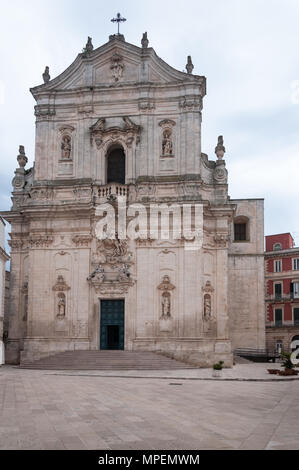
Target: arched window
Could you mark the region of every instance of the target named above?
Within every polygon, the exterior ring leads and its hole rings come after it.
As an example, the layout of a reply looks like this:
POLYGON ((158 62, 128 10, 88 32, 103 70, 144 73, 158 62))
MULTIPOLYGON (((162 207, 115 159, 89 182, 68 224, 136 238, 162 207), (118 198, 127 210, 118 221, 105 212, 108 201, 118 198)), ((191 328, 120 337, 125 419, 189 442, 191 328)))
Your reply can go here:
POLYGON ((249 220, 247 217, 243 216, 239 216, 234 219, 234 241, 237 242, 241 242, 250 241, 249 220))
POLYGON ((281 243, 275 243, 273 247, 274 252, 275 251, 283 249, 282 248, 282 247, 281 243))
POLYGON ((124 151, 121 146, 112 146, 109 150, 107 154, 107 184, 111 183, 115 183, 126 184, 126 159, 124 151))

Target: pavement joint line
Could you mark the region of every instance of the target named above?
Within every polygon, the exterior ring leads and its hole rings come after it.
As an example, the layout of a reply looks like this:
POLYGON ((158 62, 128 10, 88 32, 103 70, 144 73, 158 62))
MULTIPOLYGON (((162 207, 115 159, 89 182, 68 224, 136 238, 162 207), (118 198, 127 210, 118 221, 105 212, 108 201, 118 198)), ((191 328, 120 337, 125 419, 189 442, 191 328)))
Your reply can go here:
POLYGON ((113 375, 104 375, 82 374, 73 374, 56 373, 52 374, 44 374, 47 375, 54 376, 58 376, 65 377, 63 376, 74 377, 85 377, 92 378, 90 377, 103 378, 118 378, 131 379, 129 378, 138 379, 147 379, 166 380, 199 381, 229 382, 263 382, 263 383, 267 382, 271 383, 276 382, 289 382, 298 381, 299 378, 272 379, 254 379, 232 378, 212 378, 180 377, 167 377, 147 376, 143 376, 113 375))

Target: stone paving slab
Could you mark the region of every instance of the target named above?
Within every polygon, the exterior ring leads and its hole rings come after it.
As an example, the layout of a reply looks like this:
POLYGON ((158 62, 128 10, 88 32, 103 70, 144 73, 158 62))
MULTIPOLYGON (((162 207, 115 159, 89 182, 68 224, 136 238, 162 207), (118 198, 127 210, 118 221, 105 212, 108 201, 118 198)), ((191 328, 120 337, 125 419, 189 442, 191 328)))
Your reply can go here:
MULTIPOLYGON (((299 381, 271 382, 224 381, 200 380, 182 380, 182 385, 169 385, 174 383, 171 372, 168 380, 157 377, 133 378, 125 374, 121 377, 103 376, 96 374, 55 374, 44 371, 23 370, 5 366, 0 369, 0 449, 31 449, 52 450, 69 449, 114 450, 137 449, 143 450, 232 449, 299 449, 299 381)), ((261 364, 250 366, 252 377, 262 376, 266 369, 261 364)), ((240 376, 246 373, 243 368, 232 372, 240 376)), ((191 371, 184 371, 185 376, 190 377, 191 371)))

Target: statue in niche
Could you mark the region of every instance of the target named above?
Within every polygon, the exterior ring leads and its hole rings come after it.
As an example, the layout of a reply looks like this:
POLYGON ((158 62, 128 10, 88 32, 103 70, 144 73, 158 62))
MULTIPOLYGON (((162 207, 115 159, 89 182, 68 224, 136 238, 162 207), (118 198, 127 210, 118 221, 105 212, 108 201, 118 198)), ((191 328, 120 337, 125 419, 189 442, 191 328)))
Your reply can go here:
POLYGON ((63 137, 61 146, 62 154, 62 159, 70 159, 71 157, 71 138, 67 135, 63 137))
POLYGON ((23 287, 22 286, 23 300, 23 321, 27 321, 28 313, 28 281, 25 281, 23 287))
POLYGON ((161 319, 170 319, 171 317, 171 291, 175 289, 175 286, 171 283, 170 278, 167 274, 163 278, 163 280, 158 287, 159 291, 160 289, 162 293, 161 300, 161 306, 162 312, 161 319))
POLYGON ((208 294, 207 293, 204 297, 204 320, 206 321, 210 321, 212 316, 211 313, 211 296, 208 294))
POLYGON ((115 81, 117 82, 118 81, 122 78, 123 74, 124 66, 121 62, 122 61, 122 57, 117 54, 115 54, 112 58, 111 60, 112 64, 110 68, 115 81))
POLYGON ((162 155, 165 156, 172 156, 173 152, 172 135, 171 131, 170 129, 166 129, 163 133, 162 151, 162 155))
POLYGON ((23 321, 27 321, 28 313, 28 296, 27 293, 24 297, 24 312, 23 321))
POLYGON ((170 297, 170 293, 166 292, 165 291, 162 295, 162 317, 163 319, 170 318, 171 316, 171 306, 170 297))
POLYGON ((66 310, 66 304, 65 295, 62 293, 58 295, 58 311, 57 318, 59 319, 63 319, 65 318, 66 310))

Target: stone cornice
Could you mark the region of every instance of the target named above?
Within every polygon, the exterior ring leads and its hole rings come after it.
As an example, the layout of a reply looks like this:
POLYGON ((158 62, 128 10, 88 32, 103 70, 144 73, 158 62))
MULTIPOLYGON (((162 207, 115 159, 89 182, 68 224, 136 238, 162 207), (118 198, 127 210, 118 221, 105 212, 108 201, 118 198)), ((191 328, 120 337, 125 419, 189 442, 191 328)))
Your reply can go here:
POLYGON ((277 259, 289 257, 299 257, 299 247, 296 247, 291 249, 285 250, 280 250, 268 252, 265 252, 265 259, 269 260, 272 259, 277 259))
POLYGON ((10 259, 10 256, 6 253, 4 249, 0 247, 0 258, 6 262, 7 261, 10 259))
POLYGON ((296 279, 299 283, 299 271, 288 271, 276 273, 272 272, 269 272, 265 270, 265 279, 268 281, 272 281, 270 280, 276 281, 290 279, 296 279))
POLYGON ((231 252, 227 255, 230 257, 259 257, 264 258, 264 254, 262 253, 231 253, 231 252))

